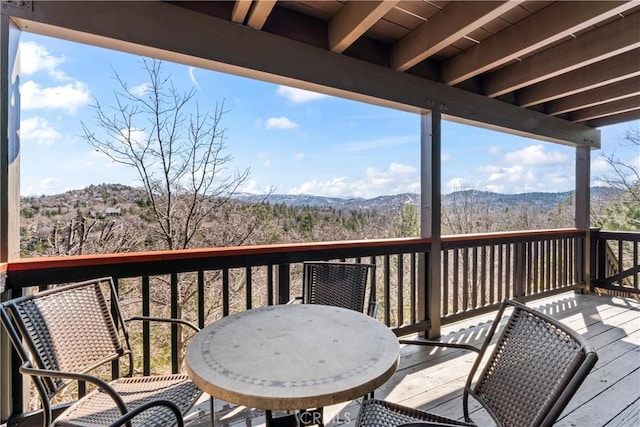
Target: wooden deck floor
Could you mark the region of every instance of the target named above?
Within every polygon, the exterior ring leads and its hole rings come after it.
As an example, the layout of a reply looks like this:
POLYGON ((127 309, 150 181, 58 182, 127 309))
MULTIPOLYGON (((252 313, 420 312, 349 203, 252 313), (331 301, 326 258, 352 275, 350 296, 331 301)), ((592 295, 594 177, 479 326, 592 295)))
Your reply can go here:
MULTIPOLYGON (((596 365, 558 421, 557 426, 597 427, 602 426, 640 426, 640 304, 635 300, 604 296, 566 294, 530 303, 530 305, 558 319, 577 331, 590 341, 597 351, 599 359, 596 365)), ((475 353, 452 349, 437 349, 415 346, 404 346, 401 351, 400 365, 397 371, 389 381, 375 392, 376 397, 456 418, 462 418, 462 391, 466 378, 474 359, 475 353)), ((442 340, 480 345, 495 315, 486 315, 443 328, 442 340)), ((353 426, 360 403, 354 401, 325 408, 325 422, 328 427, 353 426)), ((245 409, 233 411, 221 411, 216 419, 217 425, 238 425, 257 426, 265 424, 262 411, 245 409)), ((476 405, 472 405, 472 418, 480 427, 493 425, 487 414, 476 405)), ((205 420, 201 418, 191 426, 204 425, 205 420)), ((224 407, 224 402, 216 402, 217 412, 224 407)))

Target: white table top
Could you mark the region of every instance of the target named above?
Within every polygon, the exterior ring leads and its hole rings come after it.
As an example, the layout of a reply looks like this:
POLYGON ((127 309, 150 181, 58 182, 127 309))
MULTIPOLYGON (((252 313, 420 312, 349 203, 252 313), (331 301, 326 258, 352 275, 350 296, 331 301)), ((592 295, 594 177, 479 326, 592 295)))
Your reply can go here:
POLYGON ((187 347, 186 356, 187 372, 197 386, 214 397, 233 403, 262 409, 301 409, 325 406, 362 397, 386 382, 396 369, 399 355, 398 339, 387 326, 377 320, 358 312, 337 307, 308 304, 278 305, 253 309, 223 318, 204 328, 194 336, 187 347))

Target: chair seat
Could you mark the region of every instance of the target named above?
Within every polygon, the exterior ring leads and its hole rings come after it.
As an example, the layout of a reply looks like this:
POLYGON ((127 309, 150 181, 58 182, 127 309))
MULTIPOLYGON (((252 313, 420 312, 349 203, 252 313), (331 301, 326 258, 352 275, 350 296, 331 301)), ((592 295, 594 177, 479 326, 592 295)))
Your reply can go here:
MULTIPOLYGON (((185 374, 173 374, 175 375, 123 378, 115 380, 110 383, 123 399, 128 409, 132 410, 148 402, 159 400, 167 400, 176 404, 180 409, 183 415, 193 406, 202 393, 185 374)), ((55 426, 74 426, 91 427, 108 425, 116 421, 121 415, 114 402, 108 395, 96 389, 81 399, 66 410, 56 419, 55 426)), ((136 427, 165 426, 176 426, 175 416, 166 407, 155 407, 133 418, 132 425, 136 427)))
POLYGON ((376 399, 367 399, 362 404, 356 422, 356 427, 396 427, 404 424, 423 423, 437 423, 437 425, 449 426, 476 426, 473 424, 447 418, 389 402, 376 399))

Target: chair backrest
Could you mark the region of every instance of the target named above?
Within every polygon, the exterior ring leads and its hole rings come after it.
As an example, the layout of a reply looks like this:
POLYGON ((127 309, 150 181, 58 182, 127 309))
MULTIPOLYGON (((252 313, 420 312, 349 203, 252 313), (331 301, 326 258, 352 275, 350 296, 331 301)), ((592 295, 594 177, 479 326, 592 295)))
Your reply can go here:
MULTIPOLYGON (((375 265, 371 264, 336 262, 305 262, 303 276, 303 303, 331 305, 350 309, 361 312, 365 310, 365 301, 369 272, 374 271, 375 265)), ((369 295, 369 304, 375 303, 375 289, 371 285, 369 295)))
MULTIPOLYGON (((16 298, 5 302, 0 306, 2 322, 23 362, 29 362, 36 368, 78 373, 84 373, 129 353, 128 339, 122 340, 119 326, 123 327, 116 300, 110 305, 110 300, 106 298, 103 288, 110 289, 111 295, 115 295, 113 283, 110 278, 106 278, 57 287, 31 295, 16 298), (112 315, 112 308, 116 314, 117 324, 112 315)), ((46 398, 50 398, 69 382, 58 378, 41 378, 41 383, 46 389, 46 398)), ((40 393, 45 392, 38 387, 40 393)))
POLYGON ((500 310, 469 376, 464 395, 464 412, 468 419, 468 393, 478 400, 487 410, 499 426, 552 426, 597 361, 597 355, 589 343, 575 332, 554 319, 515 301, 505 301, 500 310), (513 310, 496 341, 492 339, 506 307, 512 306, 513 310))

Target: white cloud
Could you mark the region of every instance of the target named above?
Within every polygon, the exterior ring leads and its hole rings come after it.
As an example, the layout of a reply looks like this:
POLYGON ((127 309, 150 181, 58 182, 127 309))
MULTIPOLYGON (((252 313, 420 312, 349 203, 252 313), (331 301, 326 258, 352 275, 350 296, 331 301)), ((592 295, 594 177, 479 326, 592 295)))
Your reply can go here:
POLYGON ((298 127, 298 124, 294 122, 285 116, 279 117, 272 117, 267 119, 266 124, 266 129, 293 129, 298 127))
POLYGON ((503 193, 504 191, 504 187, 499 185, 495 185, 489 184, 491 185, 486 185, 485 188, 488 191, 496 193, 503 193))
POLYGON ((313 179, 289 190, 288 194, 311 194, 332 197, 346 197, 351 196, 369 198, 382 194, 414 193, 419 191, 420 186, 419 177, 415 168, 397 163, 391 163, 384 171, 372 167, 366 168, 362 176, 339 176, 323 180, 313 179))
POLYGON ((511 164, 526 165, 531 165, 535 166, 542 165, 565 164, 568 160, 566 155, 558 151, 554 151, 548 152, 545 150, 545 146, 540 144, 541 145, 534 145, 528 146, 520 150, 507 153, 504 157, 505 161, 511 164))
POLYGON ((328 97, 328 95, 295 88, 280 85, 276 91, 277 94, 286 98, 293 103, 304 103, 328 97))
POLYGON ((441 156, 441 161, 444 162, 448 162, 454 160, 454 157, 451 155, 447 153, 442 153, 441 156))
POLYGON ((57 57, 53 56, 45 47, 29 40, 28 42, 20 42, 20 61, 21 73, 25 76, 34 74, 40 71, 46 71, 49 75, 58 80, 63 80, 69 78, 61 71, 57 69, 58 65, 62 64, 65 60, 64 56, 57 57))
POLYGON ((357 142, 346 144, 344 148, 339 151, 345 152, 355 152, 360 151, 373 150, 382 148, 407 144, 415 142, 418 140, 418 136, 412 135, 405 136, 401 136, 357 142))
POLYGON ((144 130, 137 129, 133 128, 135 129, 130 129, 128 133, 128 138, 133 144, 134 145, 138 147, 142 147, 146 146, 147 142, 148 136, 144 130))
POLYGON ((490 165, 482 165, 476 168, 476 172, 483 173, 495 173, 500 171, 500 167, 496 165, 492 165, 488 164, 490 165))
POLYGON ((246 183, 243 187, 239 188, 240 193, 260 194, 263 192, 262 191, 259 187, 258 183, 254 180, 252 179, 247 182, 246 183))
POLYGON ((446 192, 449 193, 457 191, 465 190, 467 187, 467 182, 464 178, 458 177, 456 178, 450 179, 446 184, 446 192))
POLYGON ((57 109, 64 110, 73 115, 78 108, 89 104, 90 100, 90 93, 86 84, 78 81, 61 86, 57 86, 44 88, 34 81, 26 81, 21 87, 21 108, 25 110, 44 109, 57 109))
POLYGON ((490 146, 489 149, 489 153, 493 155, 499 155, 501 152, 502 148, 498 146, 490 146))
POLYGON ((52 145, 61 138, 61 134, 54 129, 45 118, 35 116, 31 118, 21 120, 20 127, 20 137, 23 142, 34 142, 40 145, 52 145))
POLYGON ((34 194, 53 194, 59 189, 60 183, 59 179, 52 177, 47 177, 40 181, 37 187, 34 192, 34 194))
POLYGON ((304 159, 305 158, 305 154, 302 152, 298 152, 293 155, 294 160, 299 161, 304 159))
POLYGON ((194 86, 199 90, 200 88, 199 84, 195 76, 195 67, 189 67, 188 69, 188 73, 191 81, 194 86))
POLYGON ((136 96, 141 97, 143 96, 150 91, 150 86, 147 82, 131 87, 129 90, 130 93, 136 96))
POLYGON ((417 173, 417 169, 413 166, 408 165, 404 165, 399 163, 394 162, 389 165, 389 169, 388 169, 391 174, 404 174, 417 173))

